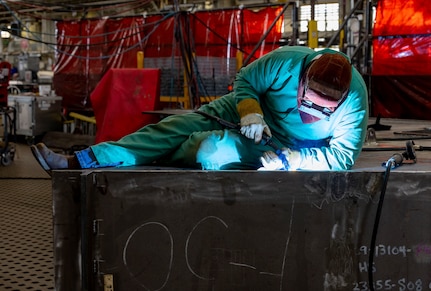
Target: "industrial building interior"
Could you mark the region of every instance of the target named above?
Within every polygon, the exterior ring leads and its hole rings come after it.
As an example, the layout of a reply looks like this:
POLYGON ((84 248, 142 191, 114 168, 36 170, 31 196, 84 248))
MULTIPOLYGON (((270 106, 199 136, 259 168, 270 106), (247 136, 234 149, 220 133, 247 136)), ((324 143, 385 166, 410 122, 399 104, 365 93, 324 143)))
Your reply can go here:
MULTIPOLYGON (((426 1, 376 0, 301 0, 297 1, 255 0, 101 0, 81 1, 33 0, 29 1, 5 0, 0 3, 1 54, 0 99, 0 197, 0 291, 55 290, 273 290, 272 285, 266 289, 245 275, 242 282, 233 275, 222 284, 193 285, 180 279, 183 273, 169 270, 173 284, 151 276, 149 285, 134 280, 119 283, 108 276, 97 268, 98 279, 92 279, 90 269, 96 269, 95 259, 85 268, 71 257, 82 255, 78 260, 85 258, 84 234, 77 235, 65 219, 78 214, 76 205, 67 210, 67 204, 54 198, 63 184, 75 189, 77 181, 87 181, 76 172, 60 173, 54 179, 42 169, 31 154, 30 145, 42 141, 59 152, 70 154, 101 141, 117 139, 144 125, 156 122, 167 115, 193 110, 226 94, 239 70, 261 56, 281 46, 306 46, 316 50, 330 48, 345 53, 362 76, 367 86, 369 111, 368 132, 362 153, 352 170, 352 184, 362 185, 381 178, 385 171, 381 164, 395 152, 402 152, 405 164, 393 170, 397 181, 389 182, 389 187, 402 202, 389 200, 387 212, 405 210, 402 205, 406 195, 413 200, 412 209, 399 224, 402 239, 395 245, 385 242, 385 254, 399 255, 410 241, 405 238, 420 233, 416 246, 408 246, 408 252, 415 252, 416 257, 398 271, 379 274, 373 288, 367 280, 365 271, 346 264, 339 268, 357 274, 345 282, 320 277, 317 269, 305 263, 297 263, 311 276, 297 280, 290 278, 274 289, 283 290, 431 290, 430 250, 429 217, 429 175, 431 167, 431 104, 429 100, 431 89, 431 9, 426 1), (144 91, 139 105, 125 102, 138 86, 144 91), (145 70, 145 76, 137 81, 124 74, 121 69, 145 70), (76 254, 65 253, 75 249, 81 248, 76 254), (405 13, 397 18, 394 11, 405 13), (72 231, 70 237, 63 231, 72 231), (313 280, 319 283, 303 283, 313 280)), ((235 182, 241 179, 227 175, 212 179, 194 172, 189 175, 210 184, 219 178, 235 182)), ((167 169, 165 179, 178 179, 167 169)), ((390 230, 381 230, 388 238, 393 236, 390 230)), ((335 206, 332 215, 336 218, 340 209, 335 206)), ((251 256, 244 247, 240 256, 251 256)), ((347 251, 338 245, 337 255, 347 251)), ((325 261, 326 269, 337 268, 325 261)), ((139 175, 131 171, 140 186, 139 175)), ((382 227, 392 224, 384 218, 382 227)), ((304 255, 301 260, 310 261, 314 260, 304 255)), ((250 188, 261 188, 250 181, 250 188)), ((328 182, 328 193, 335 187, 328 182)), ((193 272, 195 279, 205 277, 193 272)), ((311 235, 303 231, 302 239, 311 235)), ((124 263, 129 274, 132 267, 124 263)), ((330 201, 321 202, 320 209, 330 201)), ((233 186, 235 193, 243 191, 233 186)))

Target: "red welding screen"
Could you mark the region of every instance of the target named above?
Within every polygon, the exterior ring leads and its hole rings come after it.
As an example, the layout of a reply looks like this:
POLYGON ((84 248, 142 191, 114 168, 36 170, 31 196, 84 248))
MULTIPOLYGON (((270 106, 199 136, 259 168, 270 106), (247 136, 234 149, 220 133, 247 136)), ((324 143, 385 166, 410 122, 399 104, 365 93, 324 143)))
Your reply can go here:
POLYGON ((373 75, 431 75, 431 8, 429 0, 382 0, 378 2, 375 24, 373 34, 373 75))
POLYGON ((91 99, 97 124, 96 143, 104 141, 115 141, 126 135, 135 131, 147 124, 152 123, 156 123, 159 119, 156 115, 143 114, 144 111, 150 111, 160 109, 159 91, 160 73, 160 69, 110 69, 103 77, 94 90, 91 95, 91 99))
POLYGON ((378 0, 373 37, 373 64, 371 86, 371 112, 373 116, 413 119, 431 119, 431 97, 429 93, 431 89, 431 7, 428 0, 378 0))

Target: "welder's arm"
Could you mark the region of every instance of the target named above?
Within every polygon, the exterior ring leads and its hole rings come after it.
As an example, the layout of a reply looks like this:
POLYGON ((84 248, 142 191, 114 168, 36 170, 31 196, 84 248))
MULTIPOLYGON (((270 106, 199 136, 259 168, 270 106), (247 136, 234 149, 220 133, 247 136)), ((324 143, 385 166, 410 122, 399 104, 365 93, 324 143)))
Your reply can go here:
MULTIPOLYGON (((350 107, 344 109, 342 113, 338 119, 331 121, 334 125, 334 129, 326 146, 316 146, 306 146, 306 142, 295 151, 283 148, 282 150, 289 164, 289 170, 349 170, 354 164, 361 151, 367 127, 368 115, 366 100, 357 99, 353 99, 355 95, 351 95, 352 99, 350 103, 345 105, 350 107)), ((262 158, 263 169, 275 170, 281 168, 281 161, 275 152, 271 154, 265 153, 262 158)))
POLYGON ((247 137, 253 139, 257 143, 261 142, 263 131, 270 137, 272 136, 271 132, 264 120, 264 116, 260 105, 269 90, 279 90, 285 83, 285 79, 290 65, 290 61, 285 58, 274 57, 269 53, 241 69, 237 75, 234 84, 234 92, 237 103, 237 109, 241 119, 241 133, 247 137), (284 72, 281 78, 279 72, 284 72))
POLYGON ((271 132, 263 117, 262 110, 258 102, 254 99, 245 99, 239 102, 237 106, 237 109, 240 116, 240 132, 245 136, 251 139, 254 139, 255 143, 259 143, 262 139, 263 133, 264 133, 270 137, 272 136, 271 132))
POLYGON ((353 166, 361 151, 367 128, 368 114, 364 104, 363 107, 356 105, 350 105, 351 109, 344 111, 341 120, 334 120, 335 128, 329 141, 328 146, 318 147, 306 147, 299 149, 300 155, 300 162, 297 168, 307 170, 348 170, 353 166))

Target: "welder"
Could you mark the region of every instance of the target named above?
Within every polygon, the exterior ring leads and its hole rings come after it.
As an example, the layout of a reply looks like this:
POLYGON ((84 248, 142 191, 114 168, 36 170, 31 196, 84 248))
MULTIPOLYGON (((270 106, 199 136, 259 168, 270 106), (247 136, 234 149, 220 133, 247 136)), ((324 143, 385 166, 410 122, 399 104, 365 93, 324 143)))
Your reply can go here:
POLYGON ((68 156, 55 153, 41 143, 32 146, 32 152, 43 168, 47 171, 54 169, 65 169, 133 166, 140 165, 163 165, 210 170, 251 169, 274 170, 287 169, 280 157, 286 158, 290 170, 346 170, 352 167, 360 152, 365 138, 368 115, 367 88, 360 73, 351 65, 347 56, 342 53, 328 49, 315 51, 306 47, 288 46, 278 48, 247 65, 238 72, 235 79, 233 91, 201 107, 197 110, 238 125, 239 129, 226 127, 213 118, 195 112, 169 116, 155 124, 148 125, 116 141, 102 142, 68 156), (268 143, 261 142, 263 135, 271 139, 271 143, 281 149, 277 154, 268 143))

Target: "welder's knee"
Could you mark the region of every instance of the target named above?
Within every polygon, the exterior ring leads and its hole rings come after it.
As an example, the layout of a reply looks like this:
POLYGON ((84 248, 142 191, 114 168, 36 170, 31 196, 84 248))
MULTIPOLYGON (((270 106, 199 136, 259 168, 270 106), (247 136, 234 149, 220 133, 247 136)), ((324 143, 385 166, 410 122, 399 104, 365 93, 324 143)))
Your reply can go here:
POLYGON ((196 155, 196 161, 201 164, 203 170, 219 170, 223 169, 230 164, 240 163, 241 159, 238 150, 238 146, 241 142, 238 136, 226 130, 222 131, 215 131, 201 142, 196 155))

